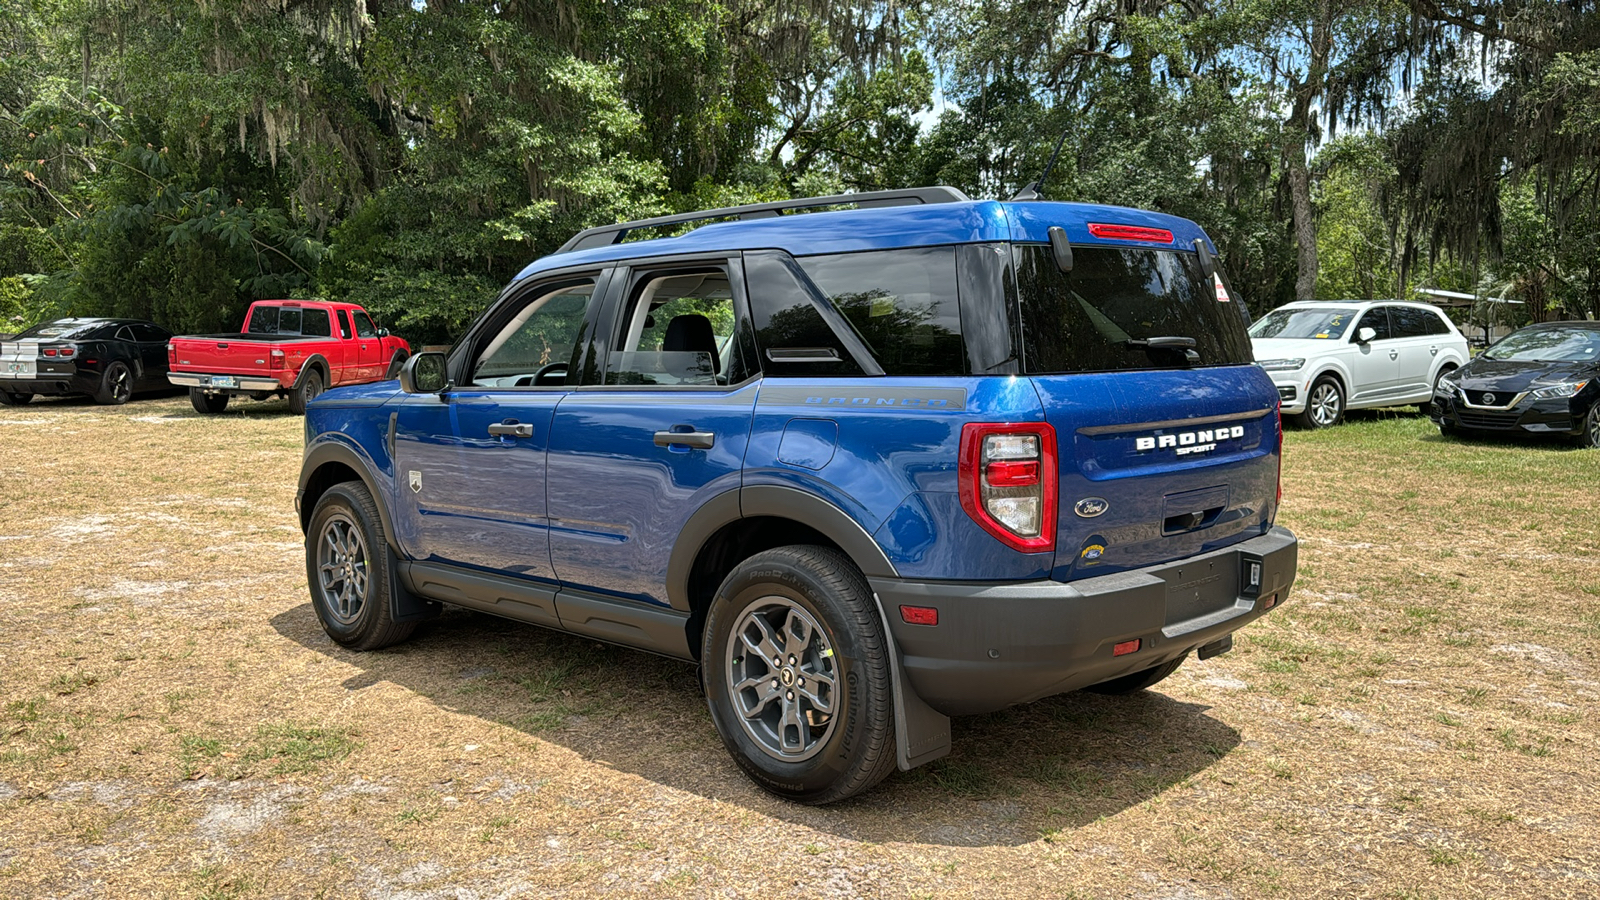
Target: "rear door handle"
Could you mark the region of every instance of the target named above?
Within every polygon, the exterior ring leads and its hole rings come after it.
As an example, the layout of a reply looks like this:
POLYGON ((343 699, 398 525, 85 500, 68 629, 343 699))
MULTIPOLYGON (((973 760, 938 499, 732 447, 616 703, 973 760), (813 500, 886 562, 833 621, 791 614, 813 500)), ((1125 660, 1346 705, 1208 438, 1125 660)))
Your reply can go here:
POLYGON ((675 446, 685 446, 697 449, 711 449, 715 444, 715 433, 703 432, 691 432, 661 431, 654 434, 654 443, 658 446, 668 447, 675 446))
POLYGON ((487 429, 490 436, 513 437, 532 437, 534 432, 533 425, 513 422, 496 423, 490 424, 487 429))
POLYGON ((1390 355, 1389 353, 1391 359, 1397 359, 1398 355, 1398 351, 1391 350, 1390 355))

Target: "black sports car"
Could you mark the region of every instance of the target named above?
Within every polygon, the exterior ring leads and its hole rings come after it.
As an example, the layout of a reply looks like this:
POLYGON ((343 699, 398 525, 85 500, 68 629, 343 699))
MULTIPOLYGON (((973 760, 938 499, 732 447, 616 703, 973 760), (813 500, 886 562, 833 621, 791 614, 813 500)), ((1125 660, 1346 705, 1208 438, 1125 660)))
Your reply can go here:
POLYGON ((137 390, 169 390, 167 342, 172 333, 150 322, 130 319, 70 318, 41 323, 0 344, 0 405, 27 404, 35 394, 88 394, 101 404, 125 404, 137 390))
POLYGON ((1600 322, 1572 321, 1532 325, 1514 332, 1459 369, 1438 379, 1431 407, 1431 417, 1444 433, 1481 431, 1518 432, 1572 436, 1581 446, 1600 447, 1600 344, 1600 322))

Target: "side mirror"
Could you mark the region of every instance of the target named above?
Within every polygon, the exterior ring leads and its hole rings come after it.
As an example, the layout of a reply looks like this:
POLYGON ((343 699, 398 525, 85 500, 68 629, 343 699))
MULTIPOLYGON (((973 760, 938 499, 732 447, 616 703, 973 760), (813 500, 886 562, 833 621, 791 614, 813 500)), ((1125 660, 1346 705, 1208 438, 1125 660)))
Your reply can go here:
POLYGON ((377 330, 377 334, 379 338, 385 338, 390 336, 390 331, 385 327, 379 327, 377 330))
POLYGON ((424 352, 412 356, 405 362, 399 374, 399 380, 403 391, 410 394, 431 393, 438 394, 447 391, 453 386, 449 381, 446 355, 438 352, 424 352))
POLYGON ((1355 341, 1359 344, 1366 344, 1373 340, 1376 336, 1376 332, 1374 328, 1370 327, 1363 327, 1358 330, 1355 341))

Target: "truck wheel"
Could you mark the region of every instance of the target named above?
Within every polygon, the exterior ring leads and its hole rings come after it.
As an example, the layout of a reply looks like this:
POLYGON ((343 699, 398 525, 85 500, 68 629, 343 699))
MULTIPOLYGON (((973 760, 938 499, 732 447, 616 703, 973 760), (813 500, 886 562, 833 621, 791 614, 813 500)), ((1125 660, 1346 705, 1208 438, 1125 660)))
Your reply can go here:
POLYGON ((230 398, 228 394, 222 393, 215 394, 206 392, 197 388, 189 388, 189 394, 193 408, 198 412, 204 414, 217 414, 223 412, 226 408, 230 398))
POLYGON ((1338 381, 1331 376, 1324 375, 1316 380, 1308 393, 1306 410, 1299 417, 1300 423, 1306 427, 1314 429, 1326 428, 1338 424, 1345 412, 1345 400, 1343 391, 1338 381))
POLYGON ((13 406, 18 406, 25 405, 31 401, 34 395, 31 393, 15 393, 0 391, 0 405, 13 406))
POLYGON ((94 397, 97 403, 105 405, 119 405, 127 403, 132 395, 133 376, 127 365, 121 361, 111 363, 104 372, 101 383, 94 397))
POLYGON ((394 380, 399 377, 399 373, 403 367, 408 357, 405 351, 397 351, 394 356, 388 368, 385 380, 394 380))
POLYGON ((1133 693, 1150 687, 1163 680, 1177 670, 1188 656, 1186 654, 1168 662, 1146 669, 1086 687, 1084 690, 1095 693, 1110 695, 1123 695, 1133 693))
POLYGON ((338 644, 361 651, 380 649, 407 639, 415 629, 415 623, 394 623, 391 618, 389 572, 390 552, 375 502, 362 482, 345 482, 328 489, 315 506, 306 535, 306 569, 313 606, 326 633, 338 644))
POLYGON ((762 788, 785 799, 808 804, 826 804, 864 791, 883 779, 895 766, 892 687, 888 646, 869 586, 850 560, 834 550, 817 546, 792 546, 762 552, 744 561, 727 576, 713 599, 705 627, 701 660, 704 687, 714 723, 733 759, 762 788))
POLYGON ((289 394, 289 400, 291 412, 296 415, 303 415, 309 402, 323 391, 324 385, 321 371, 314 368, 304 374, 299 383, 289 394))

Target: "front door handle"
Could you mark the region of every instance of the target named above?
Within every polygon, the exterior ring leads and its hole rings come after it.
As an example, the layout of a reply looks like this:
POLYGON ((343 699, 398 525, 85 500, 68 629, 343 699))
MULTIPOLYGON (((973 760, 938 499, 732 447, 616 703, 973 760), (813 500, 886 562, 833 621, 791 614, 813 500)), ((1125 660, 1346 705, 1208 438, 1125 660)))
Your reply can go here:
POLYGON ((675 446, 685 446, 697 449, 711 449, 715 442, 715 434, 708 432, 693 432, 662 431, 654 433, 654 443, 658 446, 668 447, 675 446))
POLYGON ((1392 360, 1398 358, 1398 352, 1392 350, 1389 355, 1392 360))
POLYGON ((512 437, 533 437, 533 425, 509 421, 502 423, 496 423, 488 425, 488 432, 491 436, 512 437))

